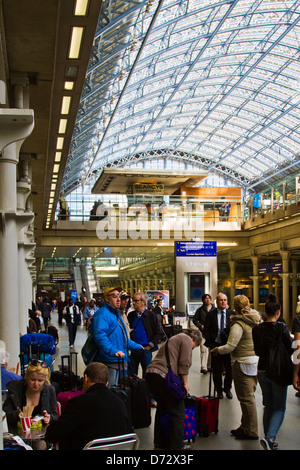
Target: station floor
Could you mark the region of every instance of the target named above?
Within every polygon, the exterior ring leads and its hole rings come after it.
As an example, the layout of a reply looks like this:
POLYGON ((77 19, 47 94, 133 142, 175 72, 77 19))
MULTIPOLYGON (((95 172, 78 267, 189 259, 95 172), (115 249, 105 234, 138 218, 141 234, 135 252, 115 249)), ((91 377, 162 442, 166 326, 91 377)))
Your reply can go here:
MULTIPOLYGON (((231 429, 237 428, 240 424, 241 413, 240 406, 235 394, 234 385, 232 388, 233 399, 230 400, 224 397, 220 402, 219 417, 219 432, 208 437, 197 437, 194 443, 190 443, 192 451, 209 450, 263 450, 259 441, 239 440, 235 439, 230 433, 231 429)), ((279 450, 300 450, 300 440, 299 436, 300 422, 300 398, 295 397, 295 391, 291 385, 288 390, 287 408, 284 421, 278 434, 277 439, 279 450)), ((209 386, 209 374, 204 375, 200 373, 200 352, 198 347, 193 352, 193 362, 190 370, 189 377, 190 394, 196 396, 207 395, 209 386)), ((69 354, 68 333, 66 326, 58 326, 57 317, 57 313, 53 312, 51 323, 58 328, 59 334, 59 341, 55 356, 54 370, 58 370, 58 367, 61 363, 60 356, 69 354)), ((153 450, 153 429, 155 412, 155 408, 152 408, 152 423, 150 427, 135 430, 139 437, 140 441, 139 450, 153 450)), ((81 357, 81 348, 87 338, 87 333, 84 326, 79 326, 77 330, 77 334, 73 351, 78 352, 78 373, 82 376, 85 367, 81 357)), ((259 437, 263 437, 262 419, 263 413, 262 397, 259 385, 257 386, 256 397, 259 425, 259 437)))

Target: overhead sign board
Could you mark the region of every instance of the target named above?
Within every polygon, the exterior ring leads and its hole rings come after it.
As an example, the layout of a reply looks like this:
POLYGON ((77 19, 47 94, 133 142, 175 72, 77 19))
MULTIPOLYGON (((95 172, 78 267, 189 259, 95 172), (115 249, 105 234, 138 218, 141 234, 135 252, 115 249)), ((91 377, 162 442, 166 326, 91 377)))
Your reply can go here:
POLYGON ((175 253, 177 257, 204 257, 217 256, 217 241, 175 241, 175 253))
POLYGON ((149 193, 163 194, 164 192, 164 184, 154 183, 135 183, 133 186, 133 193, 135 194, 140 193, 138 194, 149 193))
POLYGON ((53 283, 70 283, 74 282, 74 275, 69 273, 51 273, 50 276, 50 282, 53 283))

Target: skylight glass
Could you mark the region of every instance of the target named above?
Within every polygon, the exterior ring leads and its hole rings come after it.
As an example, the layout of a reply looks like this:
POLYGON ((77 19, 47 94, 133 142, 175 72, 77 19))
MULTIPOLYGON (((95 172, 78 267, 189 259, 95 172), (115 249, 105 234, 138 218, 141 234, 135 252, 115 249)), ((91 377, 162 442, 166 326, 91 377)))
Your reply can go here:
MULTIPOLYGON (((103 167, 130 164, 136 157, 156 161, 150 153, 153 149, 166 151, 172 162, 180 170, 180 152, 184 152, 184 164, 189 159, 193 166, 219 172, 238 185, 257 188, 264 184, 263 175, 273 172, 274 180, 282 177, 281 168, 294 161, 300 171, 298 148, 300 137, 300 1, 223 0, 192 0, 138 1, 104 0, 87 73, 63 182, 63 189, 68 192, 80 184, 92 185, 103 167)), ((291 178, 295 170, 294 165, 290 170, 291 178)))

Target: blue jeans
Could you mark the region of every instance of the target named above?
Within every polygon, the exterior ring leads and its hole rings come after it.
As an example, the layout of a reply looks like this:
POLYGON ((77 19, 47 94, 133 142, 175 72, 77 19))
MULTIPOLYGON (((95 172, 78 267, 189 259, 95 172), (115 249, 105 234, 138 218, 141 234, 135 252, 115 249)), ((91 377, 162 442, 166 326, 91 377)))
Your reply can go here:
POLYGON ((258 380, 262 391, 263 397, 264 412, 263 417, 263 425, 265 437, 273 441, 274 441, 283 421, 285 415, 287 395, 287 386, 282 386, 277 384, 266 377, 265 372, 258 372, 258 380))

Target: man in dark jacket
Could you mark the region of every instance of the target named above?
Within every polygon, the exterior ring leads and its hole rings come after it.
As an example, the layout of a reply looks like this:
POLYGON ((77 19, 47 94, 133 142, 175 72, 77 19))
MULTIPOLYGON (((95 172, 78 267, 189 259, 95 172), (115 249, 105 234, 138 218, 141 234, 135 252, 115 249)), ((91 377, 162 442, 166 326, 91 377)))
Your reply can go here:
POLYGON ((47 334, 47 332, 48 324, 51 318, 52 307, 50 301, 49 303, 49 299, 45 297, 40 307, 40 309, 42 316, 44 324, 44 328, 47 334))
POLYGON ((53 422, 48 426, 45 438, 50 442, 55 443, 59 442, 59 450, 81 450, 89 442, 95 439, 120 435, 132 432, 129 422, 128 414, 124 402, 111 390, 106 385, 108 381, 108 368, 103 363, 95 362, 88 365, 84 372, 84 382, 83 389, 85 393, 74 398, 68 402, 64 411, 57 421, 53 422))
POLYGON ((137 343, 143 346, 143 350, 139 351, 132 351, 130 357, 129 374, 132 373, 137 374, 139 364, 141 364, 144 378, 146 370, 152 359, 152 352, 158 350, 158 343, 161 337, 161 328, 156 315, 153 311, 146 309, 147 297, 145 294, 140 292, 135 294, 132 299, 135 310, 130 312, 128 316, 129 325, 132 330, 131 335, 132 339, 137 343))
POLYGON ((196 327, 201 331, 202 337, 200 347, 200 367, 201 365, 200 372, 206 374, 207 373, 209 354, 209 349, 205 345, 205 339, 203 333, 205 321, 207 314, 210 310, 214 308, 213 304, 211 302, 211 298, 210 294, 204 294, 202 297, 203 304, 196 311, 193 317, 193 322, 196 327))
MULTIPOLYGON (((226 344, 230 328, 230 316, 235 313, 228 308, 227 297, 224 293, 219 293, 216 298, 217 307, 211 310, 207 313, 203 332, 205 339, 205 346, 211 350, 219 346, 226 344)), ((211 355, 211 365, 213 373, 213 380, 216 391, 219 398, 223 398, 222 376, 225 369, 224 390, 227 398, 231 399, 232 395, 231 391, 232 379, 231 361, 230 354, 218 355, 211 355)))

